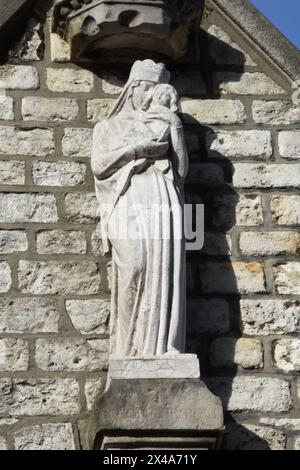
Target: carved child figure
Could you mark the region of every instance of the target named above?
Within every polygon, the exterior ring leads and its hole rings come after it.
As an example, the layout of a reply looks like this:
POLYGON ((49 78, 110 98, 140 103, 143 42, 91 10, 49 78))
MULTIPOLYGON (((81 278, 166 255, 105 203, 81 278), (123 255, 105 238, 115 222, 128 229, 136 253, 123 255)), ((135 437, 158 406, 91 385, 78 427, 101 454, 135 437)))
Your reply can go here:
POLYGON ((155 134, 160 136, 157 141, 171 140, 173 151, 173 155, 171 159, 174 166, 175 174, 178 184, 181 186, 188 170, 188 161, 184 142, 184 133, 182 123, 180 119, 176 114, 178 112, 179 102, 179 97, 177 92, 174 87, 168 84, 160 84, 150 91, 149 95, 144 104, 143 109, 147 108, 147 116, 146 121, 149 127, 155 127, 155 134), (180 158, 179 156, 184 156, 184 158, 180 158))

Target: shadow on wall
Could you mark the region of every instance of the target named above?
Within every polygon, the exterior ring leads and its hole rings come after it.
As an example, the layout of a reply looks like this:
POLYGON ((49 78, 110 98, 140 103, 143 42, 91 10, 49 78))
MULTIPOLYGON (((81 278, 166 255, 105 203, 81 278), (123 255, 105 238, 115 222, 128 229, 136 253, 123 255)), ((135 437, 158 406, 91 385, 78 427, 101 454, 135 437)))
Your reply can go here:
MULTIPOLYGON (((205 136, 216 131, 208 126, 202 125, 190 115, 183 115, 186 126, 187 143, 189 141, 190 170, 186 183, 186 202, 192 204, 205 204, 205 240, 203 250, 187 252, 188 319, 187 342, 187 351, 198 354, 201 366, 201 377, 214 393, 221 396, 225 413, 225 422, 226 428, 224 444, 227 450, 269 450, 268 442, 238 422, 228 409, 234 379, 239 372, 239 368, 236 362, 236 343, 242 335, 240 327, 240 294, 232 259, 238 258, 237 248, 232 243, 231 235, 236 229, 236 215, 240 197, 232 185, 234 169, 232 162, 220 153, 208 154, 205 136)), ((223 56, 225 64, 229 56, 236 65, 225 68, 236 73, 237 81, 244 68, 245 58, 243 54, 222 41, 202 31, 203 51, 209 51, 208 44, 212 44, 218 55, 219 61, 223 56)), ((208 54, 201 66, 201 73, 206 83, 207 93, 204 99, 217 99, 221 96, 213 89, 213 70, 220 69, 213 64, 208 54)))

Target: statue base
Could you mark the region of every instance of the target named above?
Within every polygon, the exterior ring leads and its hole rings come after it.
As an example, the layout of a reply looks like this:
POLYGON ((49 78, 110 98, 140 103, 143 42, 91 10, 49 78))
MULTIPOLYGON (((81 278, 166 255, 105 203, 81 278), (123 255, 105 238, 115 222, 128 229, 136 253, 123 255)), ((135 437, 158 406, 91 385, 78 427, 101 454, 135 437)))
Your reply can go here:
POLYGON ((123 358, 112 357, 109 362, 109 372, 108 370, 109 379, 136 379, 173 378, 200 378, 200 371, 199 360, 195 354, 166 354, 162 356, 137 357, 123 358))
MULTIPOLYGON (((174 377, 171 372, 167 378, 157 376, 157 372, 162 373, 161 361, 171 359, 164 356, 160 358, 149 358, 149 364, 144 359, 144 368, 140 369, 139 362, 143 359, 112 359, 110 365, 110 373, 109 384, 105 392, 100 398, 89 431, 90 437, 95 436, 93 448, 96 450, 125 449, 186 449, 203 450, 220 448, 223 429, 223 413, 221 401, 207 387, 199 378, 199 365, 198 361, 198 377, 191 377, 190 373, 197 375, 195 367, 196 363, 194 355, 180 355, 172 358, 172 372, 177 359, 181 365, 186 360, 195 365, 185 371, 188 377, 174 377), (156 377, 141 377, 151 370, 155 371, 156 377), (135 378, 132 370, 137 370, 135 378)), ((181 375, 184 375, 183 369, 179 368, 181 375)))

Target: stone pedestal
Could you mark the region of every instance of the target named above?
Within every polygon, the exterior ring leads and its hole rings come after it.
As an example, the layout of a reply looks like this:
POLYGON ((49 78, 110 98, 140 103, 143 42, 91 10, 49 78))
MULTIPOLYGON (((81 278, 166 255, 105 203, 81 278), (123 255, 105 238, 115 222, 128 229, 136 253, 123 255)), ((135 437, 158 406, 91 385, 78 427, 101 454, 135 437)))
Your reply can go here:
POLYGON ((223 428, 223 412, 220 399, 210 392, 206 385, 200 379, 199 363, 195 355, 181 355, 144 360, 143 368, 140 363, 141 359, 120 360, 116 359, 111 361, 109 376, 109 384, 105 392, 99 400, 93 425, 95 438, 94 449, 213 449, 219 447, 223 428), (186 368, 186 373, 184 373, 184 363, 186 368))

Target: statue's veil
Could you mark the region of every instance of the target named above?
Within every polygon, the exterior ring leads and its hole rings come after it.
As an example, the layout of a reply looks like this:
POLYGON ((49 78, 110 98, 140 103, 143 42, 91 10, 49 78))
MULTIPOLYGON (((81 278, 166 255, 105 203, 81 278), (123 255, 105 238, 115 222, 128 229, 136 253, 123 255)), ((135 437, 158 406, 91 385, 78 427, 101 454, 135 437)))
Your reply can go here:
POLYGON ((116 103, 110 112, 108 118, 113 117, 117 115, 123 108, 127 100, 128 94, 131 88, 135 82, 144 81, 149 81, 155 84, 165 84, 169 83, 170 77, 170 73, 166 69, 164 63, 156 63, 149 59, 142 61, 136 61, 133 65, 130 74, 129 78, 123 90, 116 103))

